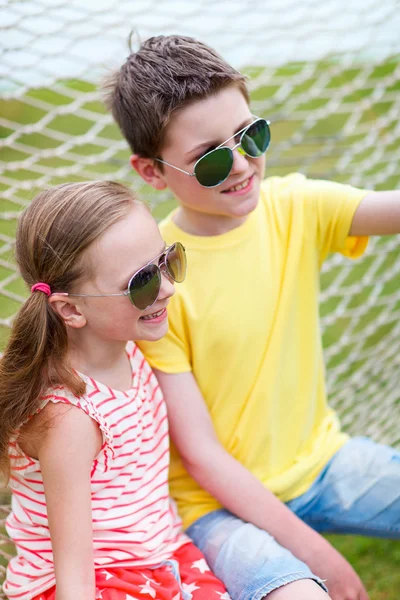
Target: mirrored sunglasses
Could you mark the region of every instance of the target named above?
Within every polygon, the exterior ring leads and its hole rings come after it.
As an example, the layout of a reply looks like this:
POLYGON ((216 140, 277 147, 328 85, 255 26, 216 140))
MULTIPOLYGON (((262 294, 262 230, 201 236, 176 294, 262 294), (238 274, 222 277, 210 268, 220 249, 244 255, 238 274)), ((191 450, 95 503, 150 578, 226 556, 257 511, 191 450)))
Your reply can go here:
POLYGON ((234 158, 233 151, 238 148, 246 155, 252 158, 257 158, 263 155, 268 148, 271 141, 270 122, 258 117, 255 121, 238 132, 233 136, 214 149, 200 157, 195 164, 193 173, 190 173, 157 157, 156 160, 192 177, 196 178, 200 185, 207 188, 215 187, 223 183, 229 176, 233 166, 234 158), (230 140, 237 137, 240 134, 239 142, 231 148, 224 145, 230 140))
POLYGON ((127 290, 121 293, 105 294, 76 294, 64 293, 61 295, 80 297, 97 297, 128 296, 132 304, 140 310, 144 310, 150 307, 156 302, 161 288, 162 280, 162 273, 175 282, 180 283, 185 280, 187 263, 185 248, 180 242, 176 242, 167 248, 157 257, 133 274, 129 281, 127 290))

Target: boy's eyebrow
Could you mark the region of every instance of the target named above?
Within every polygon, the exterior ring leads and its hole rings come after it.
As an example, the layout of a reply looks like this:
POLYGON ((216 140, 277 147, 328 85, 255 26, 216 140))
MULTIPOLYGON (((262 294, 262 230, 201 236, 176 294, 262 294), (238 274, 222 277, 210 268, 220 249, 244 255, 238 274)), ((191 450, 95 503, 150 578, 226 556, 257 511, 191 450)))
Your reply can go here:
MULTIPOLYGON (((211 146, 218 146, 226 140, 222 140, 222 142, 218 142, 218 141, 213 140, 211 141, 205 141, 199 144, 186 153, 185 156, 188 156, 202 148, 207 148, 211 146)), ((238 127, 232 135, 236 135, 234 134, 242 130, 247 125, 251 123, 252 116, 250 116, 238 127)))

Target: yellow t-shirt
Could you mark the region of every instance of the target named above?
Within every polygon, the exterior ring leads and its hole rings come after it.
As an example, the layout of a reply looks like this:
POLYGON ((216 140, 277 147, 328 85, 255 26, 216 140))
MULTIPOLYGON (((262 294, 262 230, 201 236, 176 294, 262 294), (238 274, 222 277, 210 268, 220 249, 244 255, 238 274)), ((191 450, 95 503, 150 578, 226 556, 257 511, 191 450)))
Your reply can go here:
MULTIPOLYGON (((336 251, 353 258, 361 256, 367 244, 367 238, 348 237, 354 211, 367 192, 332 182, 309 180, 298 173, 283 177, 270 177, 263 182, 258 206, 241 226, 219 236, 195 236, 187 234, 175 225, 170 214, 160 225, 165 242, 181 241, 187 249, 188 273, 185 282, 176 286, 176 292, 169 306, 169 333, 161 341, 139 344, 152 366, 168 373, 192 371, 208 406, 218 437, 226 449, 284 502, 305 492, 326 463, 346 440, 334 411, 327 406, 318 307, 320 265, 328 254, 336 251)), ((173 448, 171 458, 170 487, 186 527, 203 515, 221 506, 190 477, 173 448)))

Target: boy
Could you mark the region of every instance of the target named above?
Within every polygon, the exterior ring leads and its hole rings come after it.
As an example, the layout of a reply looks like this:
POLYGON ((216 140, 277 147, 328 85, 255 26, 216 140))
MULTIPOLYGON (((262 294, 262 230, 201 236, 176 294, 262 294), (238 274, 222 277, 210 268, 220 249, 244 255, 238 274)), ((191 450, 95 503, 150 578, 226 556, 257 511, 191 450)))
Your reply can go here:
POLYGON ((400 192, 370 192, 328 182, 308 180, 299 174, 264 179, 265 155, 270 139, 269 123, 251 114, 245 78, 206 45, 180 35, 147 39, 108 82, 108 104, 132 150, 131 164, 145 181, 158 190, 170 188, 180 206, 160 224, 166 243, 178 238, 186 247, 190 266, 187 280, 170 303, 170 333, 162 342, 141 345, 154 369, 167 400, 172 438, 177 450, 172 453, 171 488, 188 531, 234 599, 305 600, 327 599, 325 583, 333 600, 367 600, 367 594, 355 571, 318 532, 329 530, 400 538, 400 453, 365 439, 350 440, 341 432, 336 414, 327 406, 318 313, 319 268, 328 253, 336 251, 355 259, 364 252, 368 235, 400 232, 400 192))

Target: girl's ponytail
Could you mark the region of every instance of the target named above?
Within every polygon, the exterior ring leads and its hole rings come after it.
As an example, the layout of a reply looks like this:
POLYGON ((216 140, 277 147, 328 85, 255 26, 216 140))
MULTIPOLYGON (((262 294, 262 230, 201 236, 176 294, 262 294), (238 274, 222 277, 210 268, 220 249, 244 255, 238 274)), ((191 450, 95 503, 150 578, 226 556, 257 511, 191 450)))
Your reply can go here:
POLYGON ((9 472, 8 454, 10 437, 32 416, 41 408, 41 398, 48 388, 59 385, 66 387, 78 397, 85 393, 85 384, 74 370, 67 364, 68 337, 65 323, 48 301, 49 292, 71 292, 75 284, 88 275, 81 255, 105 230, 128 213, 135 202, 135 196, 125 187, 112 181, 65 184, 39 194, 20 216, 16 238, 16 259, 23 278, 32 291, 14 320, 8 343, 0 363, 0 469, 8 478, 9 472))
POLYGON ((43 292, 35 291, 26 301, 14 320, 8 344, 0 362, 0 413, 1 417, 0 438, 0 470, 8 476, 8 443, 11 435, 40 408, 40 399, 44 391, 52 385, 60 384, 66 386, 77 396, 81 396, 85 390, 85 384, 65 362, 68 345, 66 326, 57 312, 53 310, 43 292))

